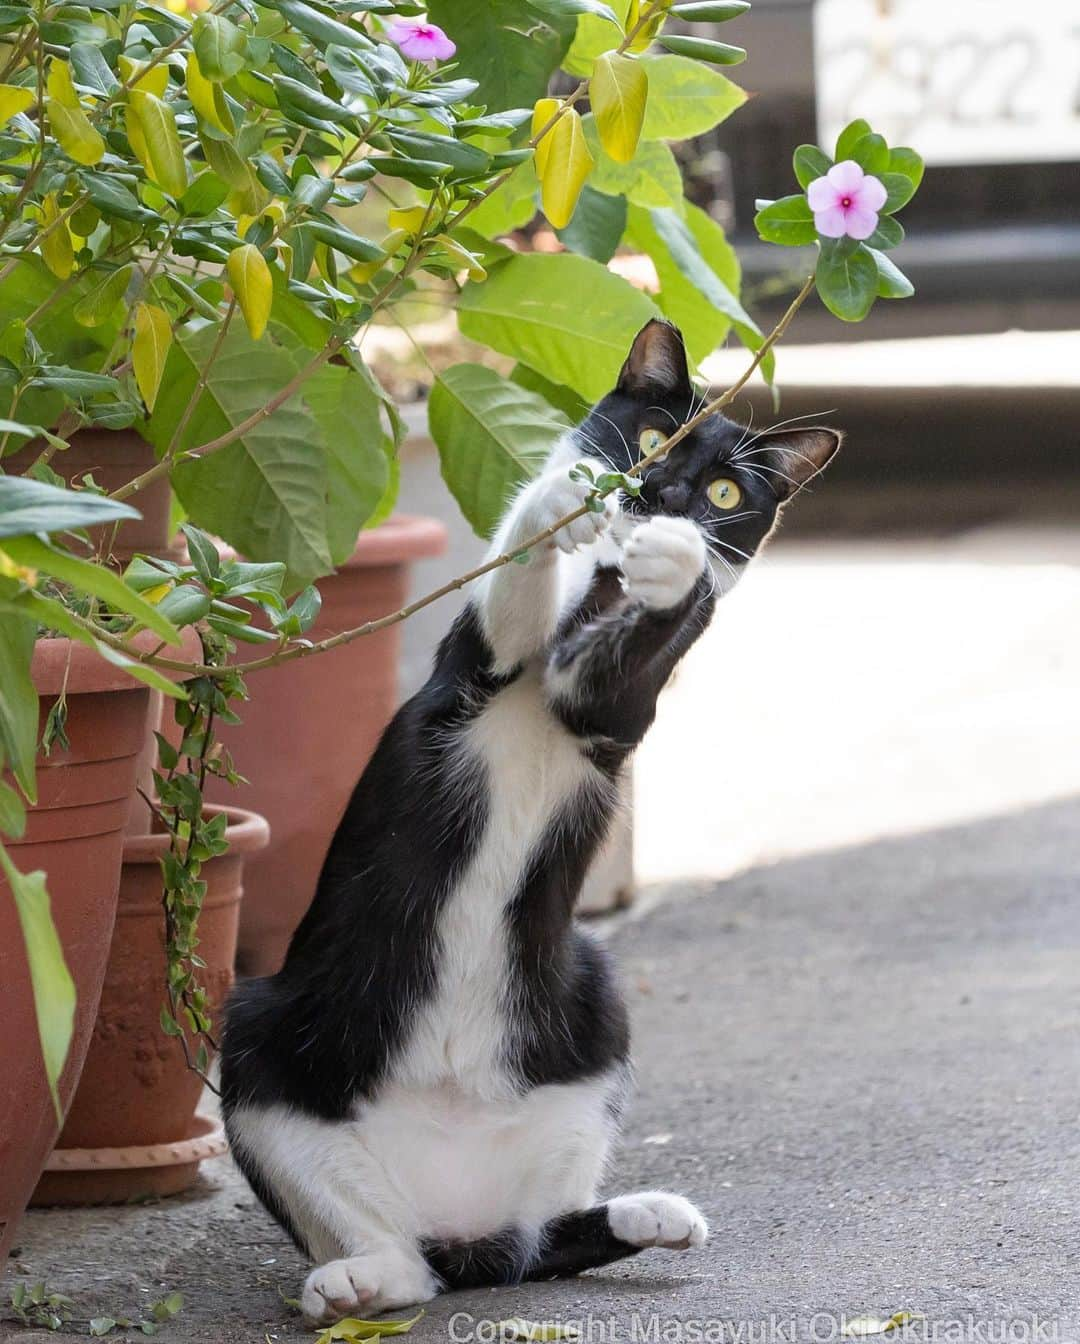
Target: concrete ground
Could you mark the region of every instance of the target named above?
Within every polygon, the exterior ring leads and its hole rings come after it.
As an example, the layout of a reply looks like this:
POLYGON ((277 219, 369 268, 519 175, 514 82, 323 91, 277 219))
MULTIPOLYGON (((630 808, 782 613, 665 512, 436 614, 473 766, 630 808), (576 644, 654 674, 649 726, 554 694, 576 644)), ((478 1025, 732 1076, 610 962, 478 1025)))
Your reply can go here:
MULTIPOLYGON (((689 885, 608 927, 633 1000, 640 1086, 609 1189, 667 1186, 699 1200, 714 1230, 701 1252, 653 1252, 578 1280, 454 1296, 432 1304, 413 1334, 418 1341, 477 1338, 467 1320, 587 1320, 591 1341, 694 1339, 676 1323, 722 1322, 726 1340, 835 1339, 841 1315, 921 1311, 942 1341, 1080 1339, 1080 979, 1080 798, 966 825, 802 858, 748 872, 722 885, 689 885)), ((298 1257, 222 1158, 190 1196, 152 1207, 30 1214, 5 1285, 42 1279, 75 1299, 79 1318, 130 1313, 170 1291, 183 1291, 186 1306, 160 1337, 195 1344, 313 1339, 279 1298, 295 1294, 304 1269, 298 1257)), ((4 1322, 0 1338, 30 1344, 48 1337, 4 1322)))

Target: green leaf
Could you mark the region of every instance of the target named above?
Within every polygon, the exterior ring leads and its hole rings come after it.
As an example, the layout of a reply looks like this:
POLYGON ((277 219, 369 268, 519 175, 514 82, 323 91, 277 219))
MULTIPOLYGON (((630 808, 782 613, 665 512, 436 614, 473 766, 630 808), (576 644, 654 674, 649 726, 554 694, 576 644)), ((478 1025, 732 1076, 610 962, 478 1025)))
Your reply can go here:
POLYGON ((877 294, 878 282, 878 268, 873 257, 867 249, 860 245, 852 249, 845 245, 849 240, 823 240, 816 270, 817 290, 825 306, 841 320, 852 322, 862 320, 869 311, 877 294))
POLYGON ((190 524, 182 524, 180 529, 187 541, 189 554, 203 583, 209 585, 220 573, 221 564, 218 550, 209 536, 198 528, 190 524))
POLYGON ((468 284, 459 299, 459 324, 463 335, 523 361, 556 383, 570 385, 591 403, 612 389, 634 336, 649 319, 658 315, 656 307, 647 297, 601 265, 586 258, 566 253, 558 255, 521 254, 499 266, 484 284, 468 284))
POLYGON ((621 34, 621 26, 620 21, 611 6, 599 0, 528 0, 531 9, 555 16, 568 16, 582 14, 596 15, 609 23, 614 24, 621 34))
POLYGON ((744 48, 704 38, 662 33, 658 36, 658 43, 673 53, 714 64, 728 66, 738 64, 745 60, 747 54, 744 48))
POLYGON ((883 136, 871 133, 859 138, 851 148, 850 156, 867 174, 878 175, 888 170, 890 159, 889 151, 883 136))
POLYGON ((439 451, 443 478, 473 529, 485 537, 493 532, 515 487, 535 474, 568 422, 540 397, 483 366, 467 363, 453 366, 436 378, 429 401, 429 427, 439 451))
POLYGON ((850 122, 839 135, 836 144, 834 156, 834 161, 840 162, 851 158, 851 152, 858 140, 871 133, 871 127, 865 119, 860 118, 850 122))
MULTIPOLYGON (((225 448, 199 461, 180 461, 172 472, 173 487, 193 523, 224 540, 254 560, 284 560, 290 575, 289 587, 301 587, 334 567, 328 540, 328 472, 319 424, 299 394, 225 448)), ((269 338, 257 343, 234 322, 225 337, 178 445, 180 452, 207 443, 246 421, 311 360, 308 349, 286 350, 269 338)), ((155 409, 146 426, 147 437, 161 451, 169 444, 186 410, 219 332, 213 326, 180 331, 172 346, 155 409)), ((305 384, 303 396, 315 400, 315 379, 305 384)))
POLYGON ((796 148, 793 157, 793 165, 796 178, 804 191, 809 187, 810 183, 825 175, 833 165, 828 156, 815 145, 803 144, 796 148))
POLYGON ((130 615, 171 645, 180 644, 179 632, 155 608, 127 586, 118 576, 104 566, 80 559, 56 548, 36 536, 22 536, 5 541, 4 550, 18 563, 30 566, 101 600, 116 610, 130 615))
POLYGON ((372 41, 362 33, 322 14, 300 0, 277 0, 275 7, 295 29, 309 38, 322 50, 331 45, 343 46, 350 50, 371 51, 372 41))
POLYGON ((653 260, 661 288, 655 299, 662 311, 681 329, 690 358, 697 363, 725 341, 737 308, 739 321, 751 322, 737 302, 741 276, 737 257, 719 225, 699 208, 687 205, 685 224, 676 211, 662 210, 650 212, 635 206, 629 215, 629 238, 653 260), (707 284, 721 286, 727 298, 719 305, 701 288, 694 276, 683 268, 686 254, 693 254, 692 270, 707 269, 713 279, 707 284))
POLYGON ((180 203, 184 214, 200 218, 207 216, 220 207, 228 197, 231 189, 230 185, 212 171, 204 171, 197 176, 186 189, 180 203))
POLYGON ((644 139, 684 140, 707 132, 725 120, 747 100, 745 92, 716 70, 695 60, 679 55, 643 56, 640 61, 649 78, 649 97, 642 133, 644 139))
POLYGON ((45 872, 37 871, 24 874, 16 868, 4 846, 0 843, 0 866, 14 899, 20 923, 31 981, 44 1068, 59 1124, 63 1119, 58 1089, 58 1083, 66 1062, 73 1031, 76 996, 75 988, 51 914, 45 872))
POLYGON ((607 154, 618 163, 625 164, 633 160, 643 126, 649 90, 649 82, 645 67, 637 58, 615 53, 604 53, 596 59, 589 88, 591 105, 600 141, 607 154))
POLYGON ((537 394, 552 407, 563 415, 571 425, 581 422, 589 409, 589 405, 581 396, 565 385, 553 383, 525 364, 517 363, 510 374, 511 381, 528 390, 537 394))
POLYGON ((889 162, 889 172, 903 175, 909 178, 916 191, 921 183, 925 166, 922 159, 913 149, 906 147, 897 147, 891 150, 889 162))
POLYGON ((69 54, 71 68, 74 80, 77 85, 101 97, 110 97, 119 87, 119 82, 97 45, 87 42, 72 44, 69 54))
POLYGON ((0 538, 43 532, 54 532, 92 526, 109 521, 137 518, 141 515, 128 505, 84 491, 71 491, 25 477, 2 475, 0 479, 0 538))
POLYGON ((8 610, 0 614, 0 750, 24 794, 32 802, 36 801, 36 789, 34 772, 38 729, 38 697, 31 678, 31 660, 37 632, 36 621, 8 610))
POLYGON ((664 142, 645 140, 640 142, 633 160, 628 164, 618 164, 603 151, 593 118, 591 113, 582 119, 586 143, 595 160, 595 167, 590 175, 589 183, 594 189, 609 195, 623 195, 631 203, 649 207, 680 206, 683 199, 683 188, 680 170, 670 148, 664 142))
POLYGON ((690 3, 682 3, 674 5, 669 12, 671 16, 686 22, 725 22, 739 17, 751 8, 750 0, 690 0, 690 3))
POLYGON ((867 247, 877 266, 878 275, 877 296, 889 299, 901 299, 911 297, 914 293, 914 287, 908 278, 891 260, 880 251, 867 247))
POLYGON ((135 679, 174 699, 187 699, 186 693, 183 689, 154 667, 129 656, 98 640, 96 646, 98 653, 104 660, 125 671, 135 679))
POLYGON ((108 1335, 118 1324, 117 1320, 105 1316, 91 1318, 89 1322, 89 1335, 93 1337, 100 1337, 108 1335))
POLYGON ((211 598, 203 589, 194 584, 187 583, 178 585, 165 594, 157 605, 160 612, 179 627, 190 625, 206 616, 210 612, 211 598))
POLYGON ((817 237, 813 215, 805 196, 800 193, 781 198, 758 211, 754 220, 759 236, 765 241, 788 246, 800 246, 813 243, 817 237))
MULTIPOLYGON (((515 0, 431 0, 427 7, 428 18, 443 29, 458 46, 456 74, 477 81, 478 87, 471 100, 494 112, 530 105, 545 94, 549 80, 569 48, 577 22, 589 22, 590 15, 577 20, 574 15, 545 15, 515 0)), ((611 24, 593 18, 612 33, 612 46, 618 42, 619 34, 611 24)))
POLYGON ((887 192, 887 198, 882 208, 881 213, 890 215, 899 210, 911 200, 917 188, 911 178, 901 173, 886 172, 879 175, 880 179, 887 192))
POLYGON ((0 831, 17 839, 24 834, 26 818, 25 808, 17 792, 0 779, 0 831))
POLYGON ((531 162, 517 168, 500 188, 480 204, 469 216, 469 226, 488 238, 511 233, 529 222, 536 212, 536 180, 531 162))
POLYGON ((212 13, 203 13, 197 19, 193 27, 193 46, 198 62, 199 71, 208 81, 222 82, 233 77, 244 68, 247 40, 244 32, 229 20, 220 15, 212 13))
POLYGON ((890 250, 898 246, 904 239, 904 231, 900 222, 885 214, 880 214, 876 230, 865 241, 867 247, 885 251, 890 250))
POLYGON ((388 137, 396 149, 410 158, 444 163, 464 173, 475 174, 485 172, 491 156, 482 149, 453 137, 426 132, 415 132, 395 129, 388 132, 388 137))
POLYGON ((565 228, 556 231, 560 240, 569 250, 597 261, 606 264, 615 253, 625 229, 627 218, 627 200, 621 196, 611 196, 595 191, 586 184, 579 198, 573 217, 565 228))
POLYGON ((72 312, 76 321, 87 327, 97 327, 111 318, 124 297, 135 266, 129 263, 108 273, 84 296, 76 304, 72 312))
POLYGON ((42 365, 30 381, 30 386, 57 390, 76 400, 104 393, 116 393, 120 391, 120 385, 117 380, 109 376, 66 366, 42 365))

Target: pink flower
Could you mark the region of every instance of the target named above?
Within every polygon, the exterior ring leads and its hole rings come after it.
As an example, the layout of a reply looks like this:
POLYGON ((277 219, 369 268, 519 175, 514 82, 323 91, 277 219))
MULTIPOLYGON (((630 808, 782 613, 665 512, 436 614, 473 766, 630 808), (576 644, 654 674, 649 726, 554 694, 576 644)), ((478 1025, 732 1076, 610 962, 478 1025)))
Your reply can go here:
POLYGON ((396 19, 389 25, 388 36, 408 59, 431 63, 436 61, 449 59, 456 53, 456 46, 441 28, 433 24, 416 20, 396 19))
POLYGON ((877 177, 866 174, 854 160, 844 160, 831 167, 826 175, 811 182, 807 190, 807 199, 814 216, 816 230, 822 237, 835 238, 846 236, 859 240, 867 239, 877 228, 879 211, 887 199, 887 190, 877 177))

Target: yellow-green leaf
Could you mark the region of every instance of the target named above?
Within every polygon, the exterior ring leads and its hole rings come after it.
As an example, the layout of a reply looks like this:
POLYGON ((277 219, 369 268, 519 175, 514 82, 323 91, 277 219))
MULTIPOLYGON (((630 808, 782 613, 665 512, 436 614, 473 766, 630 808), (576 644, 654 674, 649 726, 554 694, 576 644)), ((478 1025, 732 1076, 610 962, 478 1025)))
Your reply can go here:
POLYGON ((158 62, 150 67, 148 62, 139 61, 121 54, 118 61, 120 71, 124 84, 129 88, 152 94, 159 98, 163 98, 169 83, 169 68, 164 62, 158 62))
POLYGON ((79 97, 74 85, 68 62, 59 58, 53 58, 50 64, 46 82, 46 87, 48 98, 71 109, 80 109, 79 97))
POLYGON ((133 368, 140 393, 148 410, 153 411, 171 341, 171 324, 167 314, 161 308, 151 304, 139 303, 135 307, 134 320, 135 331, 132 347, 133 368))
MULTIPOLYGON (((534 107, 530 132, 531 139, 535 140, 538 135, 548 124, 560 106, 559 100, 554 98, 540 98, 534 107)), ((538 177, 542 179, 554 128, 553 127, 536 143, 534 159, 535 170, 538 177)))
POLYGON ((68 62, 55 57, 51 62, 46 82, 47 92, 45 107, 53 133, 67 155, 75 161, 90 167, 100 161, 105 152, 105 143, 102 137, 93 127, 81 106, 78 94, 74 86, 68 62))
POLYGON ((48 193, 42 200, 42 211, 44 231, 40 246, 41 253, 46 265, 53 275, 62 280, 67 279, 74 269, 74 254, 71 236, 65 221, 60 220, 61 213, 55 193, 48 193))
POLYGON ((445 234, 437 234, 434 240, 443 252, 456 261, 467 271, 470 280, 481 282, 487 278, 487 273, 479 258, 458 242, 445 234))
POLYGON ((597 56, 590 85, 590 98, 601 143, 608 155, 617 162, 625 164, 633 161, 644 120, 648 91, 648 77, 642 64, 632 57, 610 52, 597 56))
POLYGON ((572 217, 582 188, 595 163, 587 147, 580 117, 574 109, 570 109, 558 121, 546 137, 550 143, 541 179, 541 198, 544 214, 555 229, 565 227, 572 217))
POLYGON ((188 56, 185 79, 188 96, 196 112, 202 119, 226 134, 233 134, 235 127, 221 86, 208 80, 202 72, 196 54, 193 50, 188 56))
POLYGON ((227 263, 227 273, 243 314, 249 333, 257 341, 263 334, 269 317, 273 294, 273 283, 270 269, 258 248, 251 244, 245 244, 230 252, 227 263))
POLYGON ((28 109, 34 103, 34 94, 32 90, 26 88, 4 84, 0 84, 0 126, 4 125, 14 116, 28 109))
POLYGON ((174 199, 182 196, 188 184, 188 170, 172 109, 154 94, 135 88, 130 95, 129 109, 141 134, 145 156, 139 153, 139 148, 133 141, 133 146, 152 180, 174 199))
POLYGON ((31 981, 40 1042, 46 1076, 58 1118, 62 1119, 58 1087, 72 1037, 76 996, 75 988, 51 914, 45 872, 22 873, 15 866, 4 847, 0 844, 0 868, 10 888, 19 918, 31 981))

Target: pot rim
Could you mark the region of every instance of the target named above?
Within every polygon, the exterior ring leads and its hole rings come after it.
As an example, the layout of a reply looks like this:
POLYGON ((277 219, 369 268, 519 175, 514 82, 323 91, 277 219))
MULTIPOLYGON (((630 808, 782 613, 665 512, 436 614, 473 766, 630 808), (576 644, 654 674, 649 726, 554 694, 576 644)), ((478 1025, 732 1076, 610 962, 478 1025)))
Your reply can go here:
POLYGON ((193 1118, 194 1133, 186 1139, 147 1145, 133 1145, 125 1147, 88 1149, 82 1148, 54 1148, 43 1168, 46 1173, 69 1172, 94 1172, 176 1166, 203 1160, 225 1154, 228 1146, 223 1122, 197 1111, 193 1118))
MULTIPOLYGON (((220 857, 226 859, 234 856, 254 853, 266 847, 270 839, 270 823, 258 813, 231 805, 206 803, 203 812, 211 817, 225 813, 228 819, 225 834, 230 846, 228 852, 220 857)), ((145 834, 124 836, 123 864, 157 863, 169 848, 169 835, 165 832, 154 832, 145 834)))
MULTIPOLYGON (((122 668, 107 661, 92 647, 64 636, 37 638, 32 655, 31 678, 39 696, 58 696, 66 689, 67 695, 135 691, 148 693, 150 688, 122 668)), ((168 646, 165 653, 170 657, 201 661, 202 646, 194 627, 185 627, 181 632, 181 644, 177 647, 168 646)), ((151 630, 141 630, 131 640, 132 648, 139 652, 149 652, 157 649, 163 641, 151 630)), ((178 682, 184 679, 184 673, 159 669, 168 679, 178 682)))
POLYGON ((352 555, 338 566, 338 570, 394 564, 441 555, 446 551, 448 536, 447 527, 435 517, 396 513, 373 529, 361 531, 352 555))

